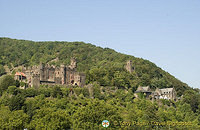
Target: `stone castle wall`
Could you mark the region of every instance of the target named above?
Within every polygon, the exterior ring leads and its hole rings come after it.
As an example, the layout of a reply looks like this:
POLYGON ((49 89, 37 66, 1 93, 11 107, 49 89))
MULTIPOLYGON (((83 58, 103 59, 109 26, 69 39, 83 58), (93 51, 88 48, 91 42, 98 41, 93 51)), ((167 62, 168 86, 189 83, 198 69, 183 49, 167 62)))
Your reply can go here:
POLYGON ((59 66, 61 67, 51 66, 47 64, 41 64, 38 66, 36 66, 25 68, 23 70, 26 75, 27 79, 27 83, 28 83, 32 86, 38 86, 41 84, 46 84, 44 83, 53 84, 69 85, 73 85, 84 86, 85 84, 85 74, 76 71, 76 61, 73 57, 71 60, 71 64, 69 66, 61 65, 59 66))

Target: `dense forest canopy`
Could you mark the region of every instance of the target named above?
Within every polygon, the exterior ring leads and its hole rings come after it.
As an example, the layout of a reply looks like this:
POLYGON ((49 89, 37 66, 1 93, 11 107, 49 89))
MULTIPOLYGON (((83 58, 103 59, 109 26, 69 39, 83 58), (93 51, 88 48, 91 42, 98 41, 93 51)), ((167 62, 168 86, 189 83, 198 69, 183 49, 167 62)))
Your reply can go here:
POLYGON ((87 76, 86 84, 91 83, 97 81, 103 86, 115 86, 125 88, 132 88, 135 90, 139 85, 144 86, 151 86, 151 88, 156 88, 175 87, 177 92, 180 97, 185 90, 189 89, 188 85, 182 82, 160 68, 153 63, 147 60, 124 54, 119 53, 109 48, 105 48, 97 47, 91 44, 87 44, 82 42, 64 42, 60 41, 50 42, 37 42, 25 40, 19 40, 7 38, 0 38, 0 75, 6 73, 3 66, 7 65, 9 68, 16 67, 22 65, 28 66, 37 65, 41 62, 45 63, 49 62, 51 64, 57 65, 64 64, 69 65, 71 57, 76 57, 78 64, 78 71, 86 72, 87 76), (135 71, 131 74, 127 72, 124 68, 127 60, 132 60, 135 71), (57 58, 60 59, 56 62, 52 60, 57 58))
POLYGON ((22 129, 26 128, 30 130, 38 130, 45 129, 49 130, 56 129, 56 130, 63 129, 102 129, 103 127, 101 124, 103 120, 107 119, 110 123, 109 129, 178 129, 184 129, 188 130, 200 128, 200 94, 192 90, 186 90, 182 99, 176 102, 172 100, 166 100, 162 99, 154 102, 148 100, 143 97, 139 98, 134 98, 134 94, 130 88, 127 92, 122 89, 118 89, 114 92, 112 87, 107 87, 110 91, 103 90, 101 86, 96 82, 92 83, 92 94, 87 87, 71 87, 67 88, 66 86, 41 86, 37 89, 33 88, 19 89, 19 83, 13 79, 11 75, 5 75, 0 78, 0 88, 4 90, 0 98, 0 129, 22 129))
POLYGON ((122 54, 108 48, 103 48, 81 42, 36 42, 24 40, 19 40, 7 38, 0 38, 0 75, 2 75, 0 78, 0 129, 19 129, 38 130, 45 129, 49 130, 70 129, 103 129, 102 121, 107 119, 110 123, 108 129, 189 129, 200 129, 200 91, 197 89, 192 89, 186 84, 180 81, 151 62, 143 59, 128 55, 122 54), (24 89, 20 89, 20 86, 25 86, 26 84, 13 78, 13 73, 6 75, 7 71, 22 65, 29 66, 37 65, 41 62, 57 65, 64 64, 69 65, 71 57, 76 57, 78 64, 78 71, 85 72, 87 85, 83 87, 55 85, 54 86, 42 85, 38 88, 31 87, 24 89), (157 88, 174 87, 179 96, 183 95, 179 101, 161 99, 155 101, 147 100, 142 93, 137 99, 134 95, 135 90, 140 85, 145 86, 149 86, 153 89, 157 88), (131 73, 127 72, 124 67, 127 60, 132 60, 135 70, 131 73), (59 59, 57 62, 55 59, 59 59))

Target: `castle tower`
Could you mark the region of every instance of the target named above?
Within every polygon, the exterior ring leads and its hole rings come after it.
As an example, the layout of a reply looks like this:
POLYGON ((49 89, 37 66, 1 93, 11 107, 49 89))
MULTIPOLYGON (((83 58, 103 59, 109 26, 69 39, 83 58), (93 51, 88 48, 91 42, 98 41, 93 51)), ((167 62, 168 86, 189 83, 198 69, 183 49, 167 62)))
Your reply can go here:
POLYGON ((83 87, 85 84, 85 77, 86 77, 84 73, 76 73, 74 77, 74 81, 75 81, 74 85, 79 85, 77 86, 83 87))
POLYGON ((44 73, 45 69, 45 65, 42 63, 41 62, 39 68, 40 80, 43 81, 45 80, 45 71, 44 73))
POLYGON ((31 80, 31 87, 33 87, 38 88, 40 85, 40 74, 33 74, 31 80))
POLYGON ((71 61, 70 68, 73 69, 77 67, 77 63, 75 58, 73 57, 72 59, 71 57, 71 61))
POLYGON ((65 72, 66 68, 65 65, 61 65, 60 68, 60 73, 61 79, 61 83, 64 84, 66 83, 66 70, 65 72))
POLYGON ((130 60, 128 60, 125 66, 125 68, 128 72, 132 73, 134 69, 132 66, 132 61, 130 60))

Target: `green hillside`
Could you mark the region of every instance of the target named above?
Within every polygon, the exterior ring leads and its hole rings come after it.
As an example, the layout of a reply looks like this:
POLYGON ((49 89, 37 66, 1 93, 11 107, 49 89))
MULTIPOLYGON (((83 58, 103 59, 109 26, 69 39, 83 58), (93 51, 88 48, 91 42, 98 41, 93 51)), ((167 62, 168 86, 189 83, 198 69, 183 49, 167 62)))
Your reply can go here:
POLYGON ((61 41, 49 42, 37 42, 25 40, 19 40, 7 38, 0 38, 0 74, 1 76, 5 71, 3 66, 7 65, 11 70, 12 66, 16 67, 22 65, 30 66, 37 65, 41 62, 45 63, 49 62, 52 64, 58 65, 62 63, 66 64, 66 65, 70 63, 70 59, 72 56, 76 57, 78 64, 78 71, 86 72, 87 76, 86 84, 91 83, 95 81, 99 82, 101 86, 116 86, 120 88, 132 88, 134 91, 139 85, 144 86, 150 85, 153 88, 175 87, 180 97, 186 89, 189 89, 188 85, 182 82, 160 68, 153 63, 147 60, 124 54, 119 53, 111 49, 98 47, 94 45, 81 42, 65 42, 61 41), (135 71, 131 74, 127 72, 124 68, 124 66, 127 60, 132 60, 135 71), (50 62, 57 57, 59 58, 59 62, 50 62))
POLYGON ((13 129, 44 130, 58 130, 62 129, 89 130, 94 130, 103 129, 102 121, 108 120, 110 124, 107 129, 111 130, 124 129, 137 129, 156 130, 160 129, 193 130, 200 129, 200 91, 197 89, 191 89, 191 88, 157 66, 149 61, 132 56, 119 53, 111 49, 98 47, 81 42, 37 42, 22 40, 18 40, 6 38, 0 38, 0 71, 2 76, 0 78, 0 129, 13 129), (9 73, 14 67, 18 67, 22 65, 30 66, 39 64, 41 62, 58 65, 63 63, 68 65, 71 57, 76 57, 78 62, 78 70, 86 73, 87 77, 87 85, 83 87, 55 85, 54 86, 42 85, 38 88, 30 87, 21 90, 20 86, 24 86, 25 84, 14 79, 12 75, 5 75, 5 72, 9 73), (141 93, 136 97, 133 92, 140 85, 148 85, 153 88, 175 87, 179 96, 184 95, 178 101, 161 99, 153 101, 146 99, 145 95, 141 93), (133 73, 128 72, 123 68, 127 60, 132 60, 135 69, 133 73), (53 60, 58 58, 60 60, 53 60))

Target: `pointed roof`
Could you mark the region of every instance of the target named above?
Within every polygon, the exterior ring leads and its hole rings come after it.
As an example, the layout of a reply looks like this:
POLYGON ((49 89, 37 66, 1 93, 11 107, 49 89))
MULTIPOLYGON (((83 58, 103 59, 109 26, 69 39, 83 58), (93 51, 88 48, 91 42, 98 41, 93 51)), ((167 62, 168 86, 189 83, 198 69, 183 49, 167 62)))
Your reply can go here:
POLYGON ((137 92, 151 92, 151 90, 149 86, 145 87, 143 87, 139 86, 136 91, 137 92))
POLYGON ((22 72, 16 72, 15 76, 22 76, 26 77, 26 75, 22 72))

